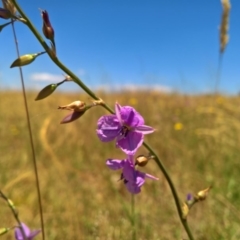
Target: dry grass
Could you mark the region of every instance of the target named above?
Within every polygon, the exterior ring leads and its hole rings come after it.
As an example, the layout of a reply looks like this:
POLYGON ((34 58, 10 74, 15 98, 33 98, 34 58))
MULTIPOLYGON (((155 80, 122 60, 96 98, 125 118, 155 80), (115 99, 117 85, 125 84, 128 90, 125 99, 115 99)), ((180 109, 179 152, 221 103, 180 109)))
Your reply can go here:
MULTIPOLYGON (((207 201, 197 204, 192 210, 189 217, 189 224, 197 240, 224 240, 228 239, 235 240, 240 239, 240 193, 239 189, 240 179, 239 161, 240 151, 240 120, 239 98, 219 96, 215 99, 211 96, 195 96, 165 95, 157 93, 142 92, 138 93, 125 93, 110 95, 100 93, 101 97, 113 105, 116 100, 123 105, 131 104, 145 117, 146 123, 158 129, 155 133, 146 137, 146 141, 150 143, 155 149, 171 174, 182 201, 187 193, 195 192, 213 184, 213 188, 207 201)), ((119 172, 111 172, 105 165, 105 160, 109 157, 125 157, 122 153, 114 147, 114 143, 104 144, 100 142, 95 133, 97 119, 107 112, 101 108, 95 108, 90 110, 79 120, 70 124, 60 125, 60 121, 67 113, 56 109, 58 105, 63 105, 78 99, 88 101, 88 97, 68 94, 55 94, 47 99, 39 102, 32 101, 37 95, 29 92, 28 96, 41 184, 47 239, 81 239, 85 240, 92 239, 102 240, 111 239, 130 239, 131 227, 129 219, 130 215, 130 196, 121 182, 116 181, 119 177, 119 172)), ((1 166, 0 182, 2 190, 12 199, 19 209, 21 219, 33 228, 37 228, 40 224, 37 203, 37 198, 26 123, 21 93, 15 92, 0 92, 0 126, 1 142, 0 146, 1 166)), ((161 178, 158 182, 147 181, 142 189, 142 193, 136 196, 137 226, 137 240, 169 240, 187 238, 178 219, 176 209, 168 185, 154 162, 150 162, 143 170, 161 178)), ((0 210, 1 227, 15 225, 14 220, 8 208, 2 202, 0 210)), ((8 234, 1 239, 13 239, 12 234, 8 234)), ((145 149, 141 148, 138 153, 146 153, 145 149)))

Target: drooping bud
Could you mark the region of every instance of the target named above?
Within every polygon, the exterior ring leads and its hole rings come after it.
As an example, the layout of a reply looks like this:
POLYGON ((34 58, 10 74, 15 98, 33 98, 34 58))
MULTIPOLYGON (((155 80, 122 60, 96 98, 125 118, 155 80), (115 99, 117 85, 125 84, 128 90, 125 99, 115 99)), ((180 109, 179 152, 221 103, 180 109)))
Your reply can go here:
POLYGON ((143 155, 139 155, 135 160, 135 165, 137 165, 141 167, 142 167, 146 166, 149 160, 149 158, 143 155))
POLYGON ((10 68, 23 66, 27 65, 31 63, 39 56, 47 52, 39 52, 41 53, 32 54, 28 54, 24 55, 17 59, 11 64, 10 68))
POLYGON ((89 106, 87 106, 85 102, 79 101, 75 101, 67 105, 57 107, 59 108, 57 109, 68 110, 72 111, 72 113, 66 116, 60 123, 62 124, 69 123, 77 119, 83 115, 88 109, 92 107, 91 105, 89 106))
POLYGON ((51 24, 50 21, 49 16, 46 10, 39 10, 41 11, 41 15, 43 20, 43 25, 42 30, 44 35, 47 39, 51 40, 54 45, 55 45, 54 40, 54 29, 53 29, 51 24))
POLYGON ((64 118, 60 123, 60 124, 64 124, 69 123, 73 121, 74 121, 82 116, 85 112, 85 111, 81 112, 73 112, 65 117, 64 118))
POLYGON ((0 8, 0 18, 7 19, 11 18, 11 12, 9 10, 2 8, 0 8))
POLYGON ((185 203, 183 203, 182 208, 182 217, 183 219, 187 219, 188 214, 189 212, 189 208, 187 204, 185 203))
POLYGON ((85 110, 86 108, 86 103, 81 101, 75 101, 67 105, 59 106, 58 109, 67 110, 78 112, 81 112, 85 110))
POLYGON ((2 0, 3 5, 6 10, 9 10, 12 15, 14 15, 16 13, 16 9, 14 5, 11 0, 2 0))
POLYGON ((40 91, 35 99, 35 101, 43 99, 47 97, 53 93, 58 86, 57 84, 51 84, 47 86, 40 91))
POLYGON ((197 193, 197 196, 194 197, 199 201, 201 201, 205 200, 209 192, 212 187, 211 185, 210 187, 209 187, 206 189, 202 190, 197 193))

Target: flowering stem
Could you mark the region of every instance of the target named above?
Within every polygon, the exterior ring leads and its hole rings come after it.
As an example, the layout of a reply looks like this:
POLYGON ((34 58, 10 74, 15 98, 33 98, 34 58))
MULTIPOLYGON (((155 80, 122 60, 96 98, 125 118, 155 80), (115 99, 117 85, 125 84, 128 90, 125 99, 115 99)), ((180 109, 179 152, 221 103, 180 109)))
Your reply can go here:
MULTIPOLYGON (((17 3, 16 0, 12 0, 13 3, 21 15, 26 21, 25 23, 33 33, 54 63, 68 75, 69 75, 74 82, 78 85, 90 96, 95 100, 99 100, 101 99, 97 97, 94 92, 93 92, 82 82, 80 78, 79 78, 62 63, 60 62, 58 58, 51 55, 51 50, 47 44, 36 29, 23 11, 17 3)), ((155 160, 157 164, 163 173, 166 178, 172 192, 174 198, 178 213, 179 217, 184 228, 188 235, 189 239, 190 240, 194 240, 194 239, 189 228, 186 220, 182 218, 182 214, 181 207, 176 190, 172 181, 167 171, 163 165, 160 160, 152 149, 148 144, 144 142, 143 144, 147 150, 148 149, 151 153, 151 154, 155 156, 155 160)), ((114 112, 107 104, 103 103, 102 106, 111 113, 115 113, 114 112)), ((132 237, 136 237, 135 235, 132 237)))
POLYGON ((132 213, 131 211, 132 219, 132 240, 136 240, 136 233, 135 218, 135 195, 133 194, 131 194, 131 209, 132 213))
POLYGON ((182 213, 181 204, 180 204, 178 195, 174 185, 166 169, 163 164, 153 150, 148 144, 144 142, 143 144, 148 151, 154 156, 154 159, 157 164, 163 173, 170 187, 173 197, 175 201, 175 205, 176 205, 179 217, 184 228, 187 233, 190 240, 194 240, 194 239, 188 225, 187 220, 182 217, 182 213))
MULTIPOLYGON (((36 160, 35 148, 34 147, 32 132, 30 119, 28 107, 26 94, 24 81, 22 69, 23 68, 19 67, 20 76, 21 80, 22 90, 24 101, 25 110, 26 114, 29 135, 31 148, 32 152, 32 157, 34 168, 35 177, 38 196, 39 209, 40 213, 41 224, 42 234, 42 239, 44 240, 45 238, 44 227, 43 212, 41 198, 41 194, 39 181, 38 170, 36 160)), ((12 18, 12 26, 15 44, 18 57, 19 59, 20 57, 20 56, 17 38, 16 33, 14 26, 14 22, 12 18)), ((39 53, 42 54, 46 52, 44 52, 39 53)))
MULTIPOLYGON (((31 22, 15 0, 12 0, 13 3, 18 11, 25 20, 27 22, 24 22, 29 28, 38 40, 49 56, 54 63, 68 75, 69 75, 74 82, 78 85, 90 96, 95 100, 100 100, 100 98, 99 98, 82 82, 80 78, 79 78, 71 71, 56 57, 52 56, 51 51, 51 50, 40 34, 35 28, 31 22)), ((107 110, 112 113, 114 113, 113 110, 104 103, 101 105, 107 110)))
POLYGON ((21 222, 18 216, 18 213, 12 201, 6 197, 4 193, 0 190, 0 197, 4 199, 8 204, 8 205, 12 212, 14 217, 18 224, 21 232, 24 239, 22 240, 27 240, 27 238, 22 226, 21 222))

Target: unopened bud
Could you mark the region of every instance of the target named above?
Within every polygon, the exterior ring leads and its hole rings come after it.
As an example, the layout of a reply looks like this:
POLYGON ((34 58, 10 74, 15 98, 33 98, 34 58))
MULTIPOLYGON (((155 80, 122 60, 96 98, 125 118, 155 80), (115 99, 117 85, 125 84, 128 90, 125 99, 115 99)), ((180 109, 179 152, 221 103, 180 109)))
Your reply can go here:
POLYGON ((4 8, 10 11, 10 12, 13 16, 16 12, 16 9, 14 5, 11 0, 2 0, 4 8))
POLYGON ((32 54, 28 54, 24 55, 17 59, 11 64, 10 68, 23 66, 27 65, 31 63, 40 55, 44 54, 46 52, 39 52, 41 53, 32 54))
POLYGON ((142 167, 146 166, 149 160, 149 158, 143 155, 139 155, 136 159, 135 161, 135 165, 141 166, 142 167))
POLYGON ((212 187, 211 185, 210 187, 209 187, 206 189, 202 190, 197 193, 196 199, 200 201, 201 201, 205 200, 209 192, 212 187))
POLYGON ((51 84, 47 86, 40 91, 35 99, 35 101, 43 99, 47 97, 53 93, 58 86, 57 84, 51 84))
POLYGON ((67 105, 57 107, 59 108, 57 109, 71 110, 69 111, 81 112, 86 110, 86 103, 81 101, 75 101, 67 105))
POLYGON ((2 8, 0 8, 0 18, 7 19, 11 18, 11 12, 9 10, 2 8))
POLYGON ((57 109, 68 110, 72 111, 72 113, 66 116, 60 123, 62 124, 69 123, 81 117, 91 106, 86 106, 86 103, 81 101, 75 101, 67 105, 57 107, 59 108, 57 109))
POLYGON ((73 121, 74 121, 82 116, 85 112, 86 111, 81 111, 83 112, 73 112, 65 117, 64 118, 60 123, 63 124, 69 123, 73 121))
POLYGON ((189 208, 187 204, 185 203, 183 203, 182 208, 182 217, 183 219, 187 219, 188 214, 189 212, 189 208))
POLYGON ((51 24, 50 21, 49 16, 46 10, 41 10, 41 14, 43 21, 43 25, 42 30, 44 35, 47 39, 51 40, 54 45, 55 45, 54 42, 54 29, 53 29, 51 24))

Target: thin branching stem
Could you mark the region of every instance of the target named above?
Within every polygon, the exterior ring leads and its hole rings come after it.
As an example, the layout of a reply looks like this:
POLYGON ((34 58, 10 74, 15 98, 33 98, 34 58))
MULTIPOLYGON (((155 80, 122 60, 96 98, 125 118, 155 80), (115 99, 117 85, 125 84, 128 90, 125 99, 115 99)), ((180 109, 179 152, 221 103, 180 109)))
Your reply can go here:
MULTIPOLYGON (((13 4, 14 4, 18 11, 25 20, 26 21, 25 23, 35 36, 38 40, 49 56, 55 64, 69 76, 70 76, 73 81, 78 85, 90 96, 94 99, 96 100, 100 100, 91 89, 90 89, 71 71, 56 57, 55 57, 51 54, 51 50, 47 44, 26 15, 15 0, 12 0, 13 4)), ((178 197, 177 192, 171 179, 166 169, 152 148, 145 142, 144 143, 145 148, 154 156, 157 164, 162 171, 170 187, 177 209, 179 217, 184 228, 189 238, 189 240, 194 240, 194 239, 188 226, 187 222, 182 216, 181 205, 178 197)), ((115 113, 114 112, 106 103, 103 103, 102 106, 111 113, 115 113)))
POLYGON ((165 177, 168 183, 172 193, 175 203, 179 217, 184 228, 187 233, 190 240, 192 240, 194 239, 188 225, 187 220, 182 217, 182 210, 178 195, 174 185, 169 174, 168 173, 165 167, 158 157, 154 152, 152 148, 147 144, 144 142, 143 144, 150 153, 154 155, 154 159, 157 164, 161 170, 165 177))
POLYGON ((11 210, 14 217, 18 224, 18 228, 19 227, 21 232, 24 239, 22 240, 27 240, 27 238, 22 226, 20 219, 19 220, 18 212, 15 207, 11 200, 7 198, 7 197, 0 189, 0 197, 6 201, 8 205, 11 210))
MULTIPOLYGON (((44 226, 43 213, 41 197, 41 194, 39 181, 38 170, 36 161, 36 157, 34 145, 33 140, 33 136, 32 132, 28 106, 26 94, 24 80, 22 69, 23 68, 19 67, 20 76, 21 80, 22 90, 24 101, 25 110, 26 114, 28 130, 29 134, 30 144, 32 153, 32 157, 34 168, 35 177, 36 181, 36 185, 38 196, 39 209, 40 213, 42 238, 44 240, 45 238, 44 226)), ((19 49, 18 44, 16 33, 13 20, 12 21, 12 26, 15 44, 18 58, 20 57, 19 49)))
POLYGON ((131 214, 132 222, 131 220, 132 226, 132 240, 136 240, 136 223, 135 208, 135 195, 133 194, 131 194, 131 214))

